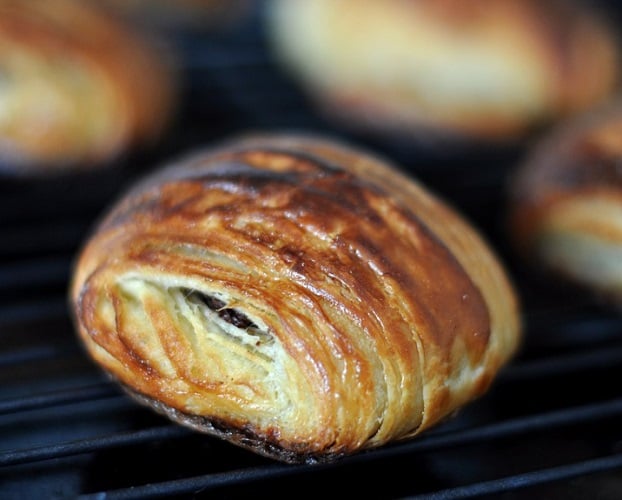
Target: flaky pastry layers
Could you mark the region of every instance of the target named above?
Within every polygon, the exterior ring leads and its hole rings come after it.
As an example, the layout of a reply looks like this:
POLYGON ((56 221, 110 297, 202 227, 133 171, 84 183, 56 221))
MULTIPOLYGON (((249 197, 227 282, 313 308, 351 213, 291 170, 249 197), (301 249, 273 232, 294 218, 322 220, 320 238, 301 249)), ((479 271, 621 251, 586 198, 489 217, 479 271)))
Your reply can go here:
POLYGON ((620 167, 622 159, 622 100, 617 99, 575 119, 543 137, 517 169, 509 185, 510 232, 520 255, 537 267, 565 277, 609 302, 622 306, 622 171, 620 167))
POLYGON ((102 165, 133 147, 147 144, 158 136, 171 118, 175 97, 174 75, 163 52, 119 18, 102 11, 91 2, 76 0, 44 0, 38 1, 0 0, 0 164, 2 170, 18 173, 48 173, 70 168, 81 169, 102 165))
POLYGON ((276 58, 304 89, 323 112, 351 128, 396 136, 419 137, 424 130, 429 136, 500 141, 519 139, 533 129, 584 109, 612 94, 617 81, 619 69, 619 49, 610 29, 589 8, 570 1, 504 0, 271 0, 268 18, 269 33, 276 58))
POLYGON ((451 208, 385 162, 353 147, 317 137, 272 134, 237 139, 179 162, 143 182, 122 198, 96 229, 77 260, 71 294, 79 334, 92 357, 146 403, 179 422, 288 463, 324 461, 416 435, 483 393, 518 346, 520 331, 516 295, 499 261, 474 229, 451 208))

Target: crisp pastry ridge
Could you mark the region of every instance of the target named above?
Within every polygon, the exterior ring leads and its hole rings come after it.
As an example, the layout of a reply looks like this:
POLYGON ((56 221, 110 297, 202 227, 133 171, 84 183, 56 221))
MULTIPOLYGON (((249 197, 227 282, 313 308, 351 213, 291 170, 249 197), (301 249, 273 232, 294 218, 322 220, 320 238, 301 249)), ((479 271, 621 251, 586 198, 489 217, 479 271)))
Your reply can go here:
POLYGON ((79 334, 91 356, 141 401, 181 423, 221 437, 265 455, 288 462, 324 461, 419 434, 485 391, 520 343, 520 326, 517 297, 503 267, 481 236, 453 209, 381 159, 343 143, 308 135, 267 134, 238 138, 180 161, 148 178, 123 196, 96 228, 77 260, 71 288, 72 308, 79 334))
POLYGON ((0 7, 0 170, 14 174, 35 174, 95 168, 110 163, 132 149, 152 144, 172 121, 175 110, 177 87, 172 51, 120 17, 107 12, 91 1, 69 0, 24 1, 0 0, 0 7))
POLYGON ((545 136, 536 144, 513 174, 508 185, 509 199, 509 226, 511 238, 520 256, 542 271, 552 271, 612 304, 622 305, 622 200, 622 172, 619 165, 622 154, 622 101, 615 99, 564 124, 545 136))

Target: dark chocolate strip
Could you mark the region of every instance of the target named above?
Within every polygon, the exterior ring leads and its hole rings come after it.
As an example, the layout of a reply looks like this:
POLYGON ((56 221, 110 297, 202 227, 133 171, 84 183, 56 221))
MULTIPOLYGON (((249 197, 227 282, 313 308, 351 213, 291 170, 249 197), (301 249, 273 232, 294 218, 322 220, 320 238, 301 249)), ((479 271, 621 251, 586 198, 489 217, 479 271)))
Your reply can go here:
POLYGON ((258 328, 258 326, 254 323, 244 314, 232 308, 226 308, 226 303, 214 297, 206 295, 198 291, 187 289, 183 289, 182 291, 186 297, 191 297, 203 303, 211 310, 217 313, 220 318, 229 323, 241 329, 252 328, 258 328))

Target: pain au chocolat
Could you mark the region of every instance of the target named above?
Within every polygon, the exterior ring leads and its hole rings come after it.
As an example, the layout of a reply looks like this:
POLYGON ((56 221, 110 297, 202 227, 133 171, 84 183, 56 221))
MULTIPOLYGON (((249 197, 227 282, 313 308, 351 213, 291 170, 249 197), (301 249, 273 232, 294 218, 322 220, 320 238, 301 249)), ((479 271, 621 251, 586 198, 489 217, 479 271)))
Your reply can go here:
POLYGON ((570 281, 607 302, 622 307, 622 102, 619 98, 559 127, 540 140, 515 172, 509 185, 511 234, 520 255, 541 271, 552 271, 551 276, 556 275, 570 281))
POLYGON ((349 128, 385 136, 445 138, 492 143, 515 141, 541 127, 585 109, 611 95, 615 88, 619 71, 619 49, 612 31, 590 6, 567 0, 341 0, 270 0, 268 31, 276 60, 304 90, 323 115, 349 128))
POLYGON ((125 195, 97 226, 77 260, 71 292, 72 306, 79 333, 90 355, 140 400, 178 422, 286 462, 321 462, 417 435, 486 391, 500 368, 510 359, 519 344, 520 326, 516 293, 502 266, 485 241, 457 212, 390 164, 366 152, 322 137, 271 134, 233 139, 216 148, 190 156, 151 176, 125 195))
POLYGON ((128 23, 98 8, 93 2, 77 0, 48 0, 42 1, 0 0, 0 170, 13 174, 45 174, 71 169, 88 169, 106 164, 133 148, 146 145, 157 138, 171 119, 175 98, 174 68, 166 63, 167 57, 161 47, 157 49, 145 35, 140 34, 128 23))

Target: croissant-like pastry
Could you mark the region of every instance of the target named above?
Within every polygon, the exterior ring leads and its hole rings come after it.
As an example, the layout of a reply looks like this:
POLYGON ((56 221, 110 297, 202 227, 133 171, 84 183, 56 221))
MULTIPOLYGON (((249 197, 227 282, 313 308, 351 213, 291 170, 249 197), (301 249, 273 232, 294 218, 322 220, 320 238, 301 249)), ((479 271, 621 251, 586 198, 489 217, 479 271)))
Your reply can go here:
POLYGON ((54 0, 36 1, 0 0, 0 169, 14 173, 48 173, 68 169, 83 169, 103 165, 133 147, 146 144, 157 137, 171 118, 175 97, 174 69, 165 62, 166 57, 141 35, 119 18, 103 11, 90 2, 78 0, 54 0))
POLYGON ((516 350, 520 336, 517 296, 499 260, 478 233, 449 206, 383 161, 357 149, 319 137, 271 135, 240 138, 177 163, 144 181, 120 200, 89 238, 76 264, 70 296, 79 333, 90 355, 138 398, 178 422, 286 462, 324 461, 419 434, 486 390, 500 368, 516 350))
POLYGON ((470 141, 501 142, 519 139, 537 128, 593 105, 611 94, 617 81, 619 69, 619 49, 610 29, 587 6, 580 7, 573 2, 527 0, 273 0, 269 4, 268 31, 277 60, 307 92, 313 102, 327 116, 352 129, 391 136, 452 138, 470 141))
POLYGON ((618 99, 557 128, 540 141, 517 168, 510 182, 510 215, 511 233, 520 256, 530 259, 542 269, 554 272, 581 286, 586 292, 593 292, 600 298, 622 306, 622 172, 620 168, 622 157, 622 100, 618 99))

